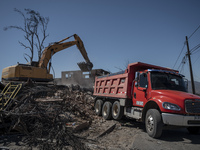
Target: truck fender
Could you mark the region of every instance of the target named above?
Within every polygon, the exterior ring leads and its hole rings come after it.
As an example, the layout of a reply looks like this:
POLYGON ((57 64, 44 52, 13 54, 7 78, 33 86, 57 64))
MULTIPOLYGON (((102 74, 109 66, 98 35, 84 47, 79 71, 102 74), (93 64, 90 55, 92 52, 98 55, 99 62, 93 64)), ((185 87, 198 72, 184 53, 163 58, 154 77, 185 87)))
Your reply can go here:
POLYGON ((155 100, 151 100, 147 102, 143 109, 142 114, 142 121, 145 122, 145 120, 146 114, 149 109, 156 109, 160 112, 161 112, 159 106, 155 100))

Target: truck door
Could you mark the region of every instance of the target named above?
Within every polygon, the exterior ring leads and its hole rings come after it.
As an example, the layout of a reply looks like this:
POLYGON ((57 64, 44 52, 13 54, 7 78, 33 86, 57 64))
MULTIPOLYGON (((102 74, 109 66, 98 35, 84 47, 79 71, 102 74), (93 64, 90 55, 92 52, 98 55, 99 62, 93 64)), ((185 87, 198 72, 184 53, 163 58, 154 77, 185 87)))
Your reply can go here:
POLYGON ((137 78, 135 82, 135 85, 133 89, 133 96, 132 94, 133 100, 133 105, 136 106, 143 107, 145 105, 147 97, 147 88, 148 86, 147 73, 137 73, 137 78))

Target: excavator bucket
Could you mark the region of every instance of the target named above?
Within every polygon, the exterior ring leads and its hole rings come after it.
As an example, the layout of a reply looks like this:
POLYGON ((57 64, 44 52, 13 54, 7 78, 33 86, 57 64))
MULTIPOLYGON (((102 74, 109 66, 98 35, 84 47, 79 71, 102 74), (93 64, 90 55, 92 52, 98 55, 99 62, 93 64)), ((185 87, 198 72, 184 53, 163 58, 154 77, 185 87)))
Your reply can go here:
POLYGON ((77 63, 81 71, 86 72, 87 71, 91 71, 93 67, 93 64, 90 62, 84 63, 86 62, 80 62, 78 63, 77 63))
POLYGON ((78 65, 81 70, 81 71, 85 72, 83 71, 91 71, 93 67, 93 65, 90 61, 87 55, 87 53, 85 49, 84 45, 82 41, 78 35, 74 34, 74 37, 77 42, 77 44, 76 44, 79 50, 84 58, 86 62, 82 62, 78 63, 78 65))

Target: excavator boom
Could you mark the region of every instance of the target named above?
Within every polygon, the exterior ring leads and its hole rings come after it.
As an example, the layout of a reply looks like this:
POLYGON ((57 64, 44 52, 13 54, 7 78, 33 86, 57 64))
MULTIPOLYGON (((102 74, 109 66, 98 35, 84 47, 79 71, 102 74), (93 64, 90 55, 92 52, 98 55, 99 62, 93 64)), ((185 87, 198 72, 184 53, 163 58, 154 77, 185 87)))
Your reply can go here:
POLYGON ((79 62, 78 64, 79 68, 83 71, 91 71, 93 67, 93 65, 90 61, 89 59, 83 43, 79 36, 75 34, 74 37, 76 39, 77 43, 76 42, 77 47, 82 55, 86 62, 87 63, 83 62, 79 62))
MULTIPOLYGON (((41 58, 39 62, 39 67, 43 68, 47 68, 48 66, 48 64, 54 54, 60 51, 70 47, 74 45, 76 45, 86 62, 84 62, 78 63, 78 65, 82 71, 90 71, 92 69, 93 65, 90 61, 89 59, 83 43, 82 41, 78 35, 75 34, 73 35, 75 40, 74 41, 64 42, 65 41, 72 37, 72 36, 66 38, 49 46, 44 50, 41 58)), ((50 67, 49 68, 50 70, 50 67)))

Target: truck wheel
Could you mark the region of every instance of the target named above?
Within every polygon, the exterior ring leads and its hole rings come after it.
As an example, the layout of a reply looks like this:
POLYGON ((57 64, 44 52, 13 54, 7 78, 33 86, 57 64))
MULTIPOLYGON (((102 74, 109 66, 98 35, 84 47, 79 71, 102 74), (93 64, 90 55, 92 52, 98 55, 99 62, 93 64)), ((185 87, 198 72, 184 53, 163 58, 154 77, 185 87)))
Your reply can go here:
POLYGON ((162 132, 163 124, 161 116, 158 110, 154 109, 149 109, 147 112, 145 120, 145 124, 146 130, 149 136, 155 138, 159 138, 161 136, 162 132))
POLYGON ((112 105, 111 102, 105 102, 103 105, 102 111, 102 115, 105 120, 107 120, 111 119, 112 115, 111 110, 112 105))
POLYGON ((119 101, 115 101, 112 106, 112 115, 113 119, 118 120, 120 120, 122 118, 124 111, 123 106, 120 106, 120 105, 119 101))
POLYGON ((198 134, 200 130, 200 127, 188 127, 187 129, 190 134, 198 134))
POLYGON ((96 115, 101 116, 102 112, 102 109, 103 101, 99 99, 97 101, 96 99, 95 106, 95 111, 96 115))

